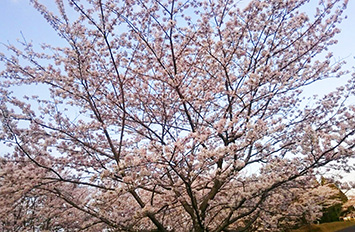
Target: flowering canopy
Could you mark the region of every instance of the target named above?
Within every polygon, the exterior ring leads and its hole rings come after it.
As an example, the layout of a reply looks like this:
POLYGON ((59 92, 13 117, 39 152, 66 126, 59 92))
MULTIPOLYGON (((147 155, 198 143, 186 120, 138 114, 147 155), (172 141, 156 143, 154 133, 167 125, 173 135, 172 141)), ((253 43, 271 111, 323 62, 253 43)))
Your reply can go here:
POLYGON ((13 55, 0 55, 5 67, 1 73, 0 117, 2 124, 1 139, 12 148, 0 161, 0 228, 5 231, 27 230, 146 231, 276 231, 297 225, 302 220, 311 221, 320 217, 321 208, 317 203, 322 187, 313 192, 306 190, 315 185, 314 175, 321 166, 348 168, 346 161, 354 155, 355 107, 344 103, 354 93, 354 83, 350 81, 347 85, 309 104, 303 102, 302 88, 323 79, 342 76, 341 63, 330 63, 331 54, 321 56, 328 47, 336 42, 333 38, 339 31, 336 27, 347 4, 338 0, 321 1, 314 16, 301 12, 308 0, 254 0, 243 10, 239 9, 237 1, 220 0, 202 1, 157 0, 123 1, 105 0, 69 1, 56 0, 57 8, 54 14, 37 0, 31 0, 32 4, 48 21, 68 46, 42 45, 42 52, 37 52, 33 45, 24 41, 21 48, 6 46, 13 55), (35 96, 21 96, 21 89, 36 87, 47 90, 35 96))

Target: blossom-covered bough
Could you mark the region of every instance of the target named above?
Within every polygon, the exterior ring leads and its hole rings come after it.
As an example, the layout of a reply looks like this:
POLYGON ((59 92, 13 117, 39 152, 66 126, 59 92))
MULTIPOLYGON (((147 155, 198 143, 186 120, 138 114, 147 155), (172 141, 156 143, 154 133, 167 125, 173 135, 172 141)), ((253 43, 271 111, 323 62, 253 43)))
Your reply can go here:
POLYGON ((33 45, 25 41, 18 47, 6 45, 8 52, 0 57, 5 67, 1 72, 0 118, 2 123, 1 140, 10 147, 0 157, 0 227, 2 231, 80 231, 279 231, 312 221, 321 216, 320 198, 328 195, 327 188, 316 188, 315 177, 321 167, 348 169, 347 160, 354 156, 355 108, 345 101, 354 94, 354 84, 352 79, 347 85, 319 99, 303 101, 302 89, 324 79, 344 76, 340 63, 330 63, 332 55, 323 53, 336 42, 333 38, 339 31, 337 27, 347 3, 340 1, 321 1, 314 14, 301 12, 310 2, 303 0, 254 0, 241 11, 238 7, 238 1, 177 1, 142 0, 138 1, 90 0, 56 0, 57 7, 54 14, 37 0, 31 0, 32 4, 50 23, 67 46, 44 45, 39 53, 33 45), (35 89, 36 85, 45 91, 35 96, 22 96, 21 89, 35 89))

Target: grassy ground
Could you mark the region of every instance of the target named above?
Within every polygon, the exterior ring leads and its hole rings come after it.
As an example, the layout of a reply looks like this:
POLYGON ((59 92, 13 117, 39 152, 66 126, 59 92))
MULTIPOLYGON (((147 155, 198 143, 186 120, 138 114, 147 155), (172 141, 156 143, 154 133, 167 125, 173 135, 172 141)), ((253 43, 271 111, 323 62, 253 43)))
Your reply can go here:
POLYGON ((297 230, 293 230, 292 232, 334 232, 351 226, 355 226, 355 221, 349 221, 343 222, 345 221, 341 221, 339 222, 325 223, 317 225, 311 225, 303 227, 302 228, 297 230))

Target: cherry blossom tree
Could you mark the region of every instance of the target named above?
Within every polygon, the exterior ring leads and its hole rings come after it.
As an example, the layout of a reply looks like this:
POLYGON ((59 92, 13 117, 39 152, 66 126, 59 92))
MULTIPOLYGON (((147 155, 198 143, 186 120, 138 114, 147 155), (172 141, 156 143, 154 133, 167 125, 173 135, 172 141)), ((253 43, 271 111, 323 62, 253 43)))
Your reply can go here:
POLYGON ((8 146, 0 161, 0 228, 4 231, 45 230, 126 231, 277 231, 295 226, 301 219, 309 222, 321 217, 321 208, 318 203, 321 190, 305 191, 315 186, 315 177, 321 168, 351 170, 346 161, 354 156, 355 107, 346 102, 354 93, 354 83, 351 79, 346 85, 320 98, 304 99, 302 92, 305 86, 314 85, 319 81, 344 75, 340 62, 331 62, 332 53, 325 53, 334 42, 346 3, 339 0, 320 1, 313 13, 302 13, 310 2, 305 0, 254 0, 243 9, 238 9, 238 1, 218 0, 202 1, 156 0, 124 1, 102 0, 55 0, 57 9, 50 9, 36 0, 30 1, 56 31, 66 46, 42 45, 42 50, 24 40, 19 46, 5 45, 7 52, 1 55, 2 65, 0 91, 1 140, 8 146), (22 91, 32 89, 34 93, 23 97, 22 91))

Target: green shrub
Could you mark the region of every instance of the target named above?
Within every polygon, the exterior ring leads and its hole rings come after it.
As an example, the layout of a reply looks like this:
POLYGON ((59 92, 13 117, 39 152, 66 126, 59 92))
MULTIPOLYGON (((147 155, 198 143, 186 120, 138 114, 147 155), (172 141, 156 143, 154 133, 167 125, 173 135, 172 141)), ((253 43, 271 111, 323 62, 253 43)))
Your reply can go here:
POLYGON ((323 215, 320 220, 320 223, 324 223, 329 222, 339 221, 340 215, 341 217, 342 204, 336 204, 324 210, 323 215))

